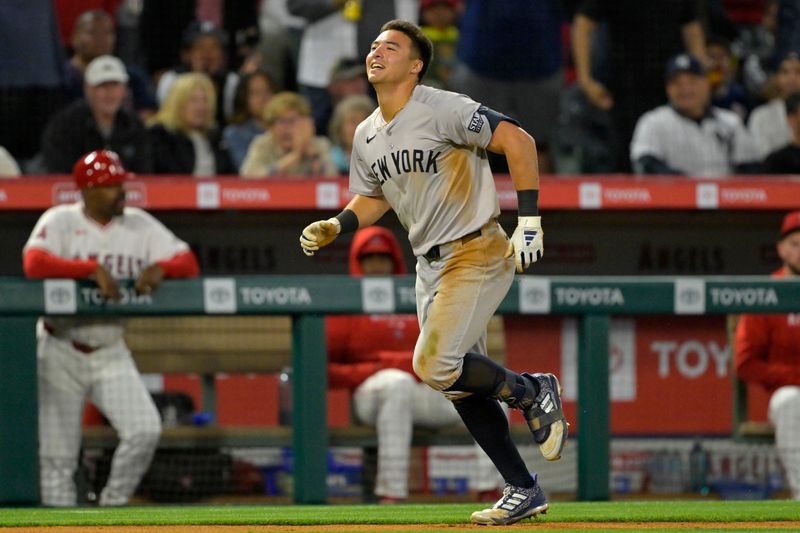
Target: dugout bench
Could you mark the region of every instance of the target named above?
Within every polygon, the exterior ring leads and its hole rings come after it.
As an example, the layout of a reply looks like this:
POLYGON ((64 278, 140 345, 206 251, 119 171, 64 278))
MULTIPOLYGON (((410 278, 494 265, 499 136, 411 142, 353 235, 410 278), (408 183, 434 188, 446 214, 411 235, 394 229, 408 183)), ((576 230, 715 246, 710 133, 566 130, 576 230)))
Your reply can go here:
MULTIPOLYGON (((200 376, 202 402, 198 410, 212 415, 212 420, 217 420, 217 394, 215 388, 215 375, 221 373, 277 374, 292 363, 292 324, 290 316, 247 316, 215 317, 179 316, 175 317, 133 317, 127 323, 125 338, 141 373, 174 374, 196 374, 200 376)), ((287 426, 242 427, 212 424, 208 425, 164 427, 158 449, 168 450, 272 447, 292 447, 292 428, 287 426)), ((362 494, 368 502, 373 496, 377 461, 377 435, 373 427, 353 425, 329 428, 329 447, 358 447, 364 450, 362 494)), ((412 439, 412 446, 424 447, 436 445, 470 445, 474 441, 463 426, 457 425, 439 429, 415 428, 412 439)), ((110 426, 88 426, 83 429, 83 447, 95 449, 113 449, 118 442, 115 431, 110 426)), ((494 316, 488 325, 487 340, 489 354, 496 360, 505 362, 506 348, 502 317, 494 316)), ((527 427, 512 428, 520 443, 530 438, 527 427)))

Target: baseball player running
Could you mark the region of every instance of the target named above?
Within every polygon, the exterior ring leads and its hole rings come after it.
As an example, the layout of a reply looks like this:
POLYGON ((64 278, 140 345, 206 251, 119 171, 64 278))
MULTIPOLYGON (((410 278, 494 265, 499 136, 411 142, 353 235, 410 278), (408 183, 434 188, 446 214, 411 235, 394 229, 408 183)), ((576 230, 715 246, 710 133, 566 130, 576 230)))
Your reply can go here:
POLYGON ((366 58, 367 77, 377 92, 379 108, 357 127, 351 160, 350 189, 355 195, 344 210, 334 218, 314 222, 305 228, 299 241, 304 254, 312 255, 340 235, 374 223, 391 208, 408 232, 417 261, 416 301, 421 330, 414 352, 413 367, 420 379, 452 400, 467 428, 491 459, 507 483, 502 497, 492 508, 472 513, 471 522, 490 525, 510 524, 548 510, 548 503, 535 475, 531 475, 509 435, 508 423, 497 400, 521 410, 543 455, 548 460, 559 459, 567 438, 568 425, 562 412, 559 381, 553 374, 516 374, 486 357, 486 330, 488 322, 511 285, 515 268, 520 273, 543 254, 543 235, 538 208, 539 178, 535 142, 515 121, 462 95, 419 85, 431 60, 432 44, 415 24, 395 19, 385 24, 366 58), (519 201, 518 225, 510 240, 496 221, 500 211, 486 150, 505 154, 519 201))
MULTIPOLYGON (((38 381, 41 497, 43 505, 69 506, 77 504, 76 489, 73 479, 77 466, 81 437, 81 422, 85 400, 90 399, 108 419, 119 435, 120 442, 115 451, 108 480, 100 496, 99 505, 114 506, 126 504, 150 464, 161 430, 159 414, 139 375, 123 337, 124 320, 114 317, 63 317, 45 316, 38 323, 38 381)), ((74 165, 73 176, 83 198, 82 202, 49 208, 39 219, 24 249, 23 256, 24 273, 30 278, 94 278, 101 296, 115 301, 123 295, 117 279, 135 279, 135 292, 149 295, 166 277, 195 277, 199 270, 195 257, 188 247, 156 219, 141 209, 124 206, 125 193, 122 186, 127 174, 115 152, 100 150, 85 155, 74 165)))

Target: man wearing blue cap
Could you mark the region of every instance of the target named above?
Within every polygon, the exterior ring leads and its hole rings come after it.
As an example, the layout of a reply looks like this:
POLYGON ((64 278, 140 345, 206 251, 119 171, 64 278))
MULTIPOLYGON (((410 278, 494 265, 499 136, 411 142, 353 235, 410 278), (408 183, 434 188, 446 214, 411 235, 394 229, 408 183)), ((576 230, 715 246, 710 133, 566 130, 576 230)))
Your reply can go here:
POLYGON ((748 171, 756 166, 757 155, 753 144, 742 121, 734 112, 711 106, 711 87, 704 67, 698 59, 688 54, 680 54, 673 57, 667 62, 665 75, 668 104, 656 108, 643 114, 637 122, 630 148, 631 162, 636 173, 643 174, 683 174, 691 176, 724 176, 748 171))

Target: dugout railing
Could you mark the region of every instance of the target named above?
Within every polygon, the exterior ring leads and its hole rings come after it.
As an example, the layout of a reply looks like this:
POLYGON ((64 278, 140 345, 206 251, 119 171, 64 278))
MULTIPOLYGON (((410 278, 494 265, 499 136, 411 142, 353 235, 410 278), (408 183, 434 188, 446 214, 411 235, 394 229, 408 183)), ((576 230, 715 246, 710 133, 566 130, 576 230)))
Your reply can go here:
MULTIPOLYGON (((329 441, 325 403, 326 377, 323 315, 331 313, 415 312, 414 278, 352 278, 348 276, 243 276, 168 281, 153 295, 139 296, 127 285, 120 303, 105 303, 91 283, 68 280, 29 281, 17 278, 0 278, 0 476, 0 505, 34 504, 38 502, 36 362, 35 320, 41 314, 84 315, 291 315, 293 379, 292 444, 295 460, 294 502, 301 503, 322 503, 326 501, 326 454, 329 441)), ((605 500, 609 498, 610 420, 608 349, 610 315, 687 315, 800 311, 800 281, 753 277, 548 277, 520 276, 499 307, 498 314, 540 315, 545 314, 575 315, 579 318, 577 420, 578 500, 605 500)))

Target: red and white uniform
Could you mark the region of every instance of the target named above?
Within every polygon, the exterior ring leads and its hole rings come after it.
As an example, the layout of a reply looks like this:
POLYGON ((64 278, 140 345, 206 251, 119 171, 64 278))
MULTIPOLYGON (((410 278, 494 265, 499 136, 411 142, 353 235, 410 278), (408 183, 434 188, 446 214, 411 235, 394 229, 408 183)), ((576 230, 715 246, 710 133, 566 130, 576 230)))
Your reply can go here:
MULTIPOLYGON (((100 505, 122 505, 127 503, 150 464, 161 430, 160 418, 152 399, 145 387, 123 338, 124 319, 116 317, 48 317, 40 320, 38 340, 39 418, 41 487, 42 504, 57 506, 75 505, 77 501, 73 478, 80 448, 83 407, 87 398, 99 408, 119 434, 120 442, 115 452, 108 481, 100 496, 100 505)), ((51 207, 39 219, 24 249, 23 260, 26 275, 31 278, 86 278, 93 274, 100 263, 116 279, 136 279, 145 268, 156 263, 162 266, 166 277, 185 277, 197 275, 197 263, 188 246, 151 215, 138 208, 126 207, 123 214, 103 225, 85 215, 82 203, 51 207)))
MULTIPOLYGON (((456 424, 461 420, 452 403, 439 392, 420 382, 412 368, 414 348, 420 331, 417 316, 410 314, 330 315, 326 320, 329 387, 334 388, 346 388, 352 391, 354 415, 359 423, 375 426, 378 438, 378 464, 375 490, 376 496, 400 499, 408 498, 408 475, 413 426, 437 428, 456 424)), ((377 251, 392 254, 395 266, 394 275, 406 273, 399 244, 393 234, 382 227, 372 226, 357 232, 350 249, 350 270, 352 275, 363 276, 359 261, 360 255, 377 251)), ((477 461, 476 467, 469 475, 471 489, 479 491, 493 490, 498 487, 499 475, 486 454, 476 445, 477 461)))
MULTIPOLYGON (((743 314, 737 327, 735 359, 738 377, 747 382, 760 384, 771 394, 768 411, 769 418, 775 427, 776 446, 787 474, 787 478, 794 498, 800 499, 800 421, 800 313, 784 314, 743 314)), ((775 277, 784 277, 785 273, 782 268, 775 277)))

